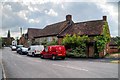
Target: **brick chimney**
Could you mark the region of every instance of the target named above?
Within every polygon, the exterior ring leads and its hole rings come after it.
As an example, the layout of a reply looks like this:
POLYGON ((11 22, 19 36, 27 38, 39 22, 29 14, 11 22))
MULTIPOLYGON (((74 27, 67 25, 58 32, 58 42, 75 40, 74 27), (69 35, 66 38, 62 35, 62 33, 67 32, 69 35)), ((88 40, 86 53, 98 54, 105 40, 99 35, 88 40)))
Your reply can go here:
POLYGON ((68 15, 70 14, 66 15, 66 21, 71 21, 72 19, 72 15, 68 15))
POLYGON ((107 16, 103 16, 103 21, 107 21, 107 16))

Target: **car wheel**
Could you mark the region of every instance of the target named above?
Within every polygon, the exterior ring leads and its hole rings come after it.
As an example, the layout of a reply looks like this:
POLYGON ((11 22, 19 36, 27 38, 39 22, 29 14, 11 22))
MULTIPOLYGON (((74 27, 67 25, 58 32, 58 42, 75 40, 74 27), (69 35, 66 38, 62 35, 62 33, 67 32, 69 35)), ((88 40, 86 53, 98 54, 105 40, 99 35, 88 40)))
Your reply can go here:
POLYGON ((22 54, 24 53, 20 52, 21 55, 24 55, 22 54))
POLYGON ((55 60, 56 58, 56 56, 54 55, 52 55, 52 60, 55 60))
POLYGON ((29 53, 27 53, 27 56, 29 56, 29 53))
POLYGON ((19 54, 21 54, 21 51, 19 51, 19 54))
POLYGON ((41 59, 44 59, 44 57, 41 53, 41 57, 40 55, 41 59))
POLYGON ((32 57, 35 57, 35 55, 36 54, 32 53, 32 57))

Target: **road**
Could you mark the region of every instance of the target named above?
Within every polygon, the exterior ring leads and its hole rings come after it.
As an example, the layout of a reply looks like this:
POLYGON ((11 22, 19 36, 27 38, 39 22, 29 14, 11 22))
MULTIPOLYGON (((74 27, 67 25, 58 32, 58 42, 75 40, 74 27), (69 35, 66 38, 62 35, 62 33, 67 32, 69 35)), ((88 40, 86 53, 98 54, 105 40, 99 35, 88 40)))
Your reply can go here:
POLYGON ((2 56, 3 64, 5 71, 6 77, 9 78, 118 78, 118 64, 109 63, 97 62, 89 61, 89 59, 87 60, 73 59, 67 58, 64 60, 55 60, 55 61, 48 59, 41 59, 38 57, 31 57, 24 55, 20 55, 15 52, 17 51, 11 51, 11 49, 9 48, 4 48, 2 52, 2 56))

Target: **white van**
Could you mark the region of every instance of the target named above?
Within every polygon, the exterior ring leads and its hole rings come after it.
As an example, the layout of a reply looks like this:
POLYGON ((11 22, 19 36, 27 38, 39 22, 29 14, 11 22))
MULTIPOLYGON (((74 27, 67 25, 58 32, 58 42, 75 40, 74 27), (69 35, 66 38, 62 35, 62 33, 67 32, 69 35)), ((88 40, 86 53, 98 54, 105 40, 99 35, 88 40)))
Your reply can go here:
POLYGON ((40 53, 44 50, 44 46, 42 45, 33 45, 34 46, 30 46, 28 49, 27 57, 28 56, 35 56, 40 55, 40 53))

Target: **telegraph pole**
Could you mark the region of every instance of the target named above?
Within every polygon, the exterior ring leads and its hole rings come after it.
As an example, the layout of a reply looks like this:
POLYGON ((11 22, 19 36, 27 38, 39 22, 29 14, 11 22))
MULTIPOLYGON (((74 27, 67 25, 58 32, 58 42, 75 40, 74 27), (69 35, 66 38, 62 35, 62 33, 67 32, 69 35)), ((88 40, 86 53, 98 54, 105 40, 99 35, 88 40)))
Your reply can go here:
POLYGON ((20 26, 20 33, 22 37, 22 28, 20 26))

